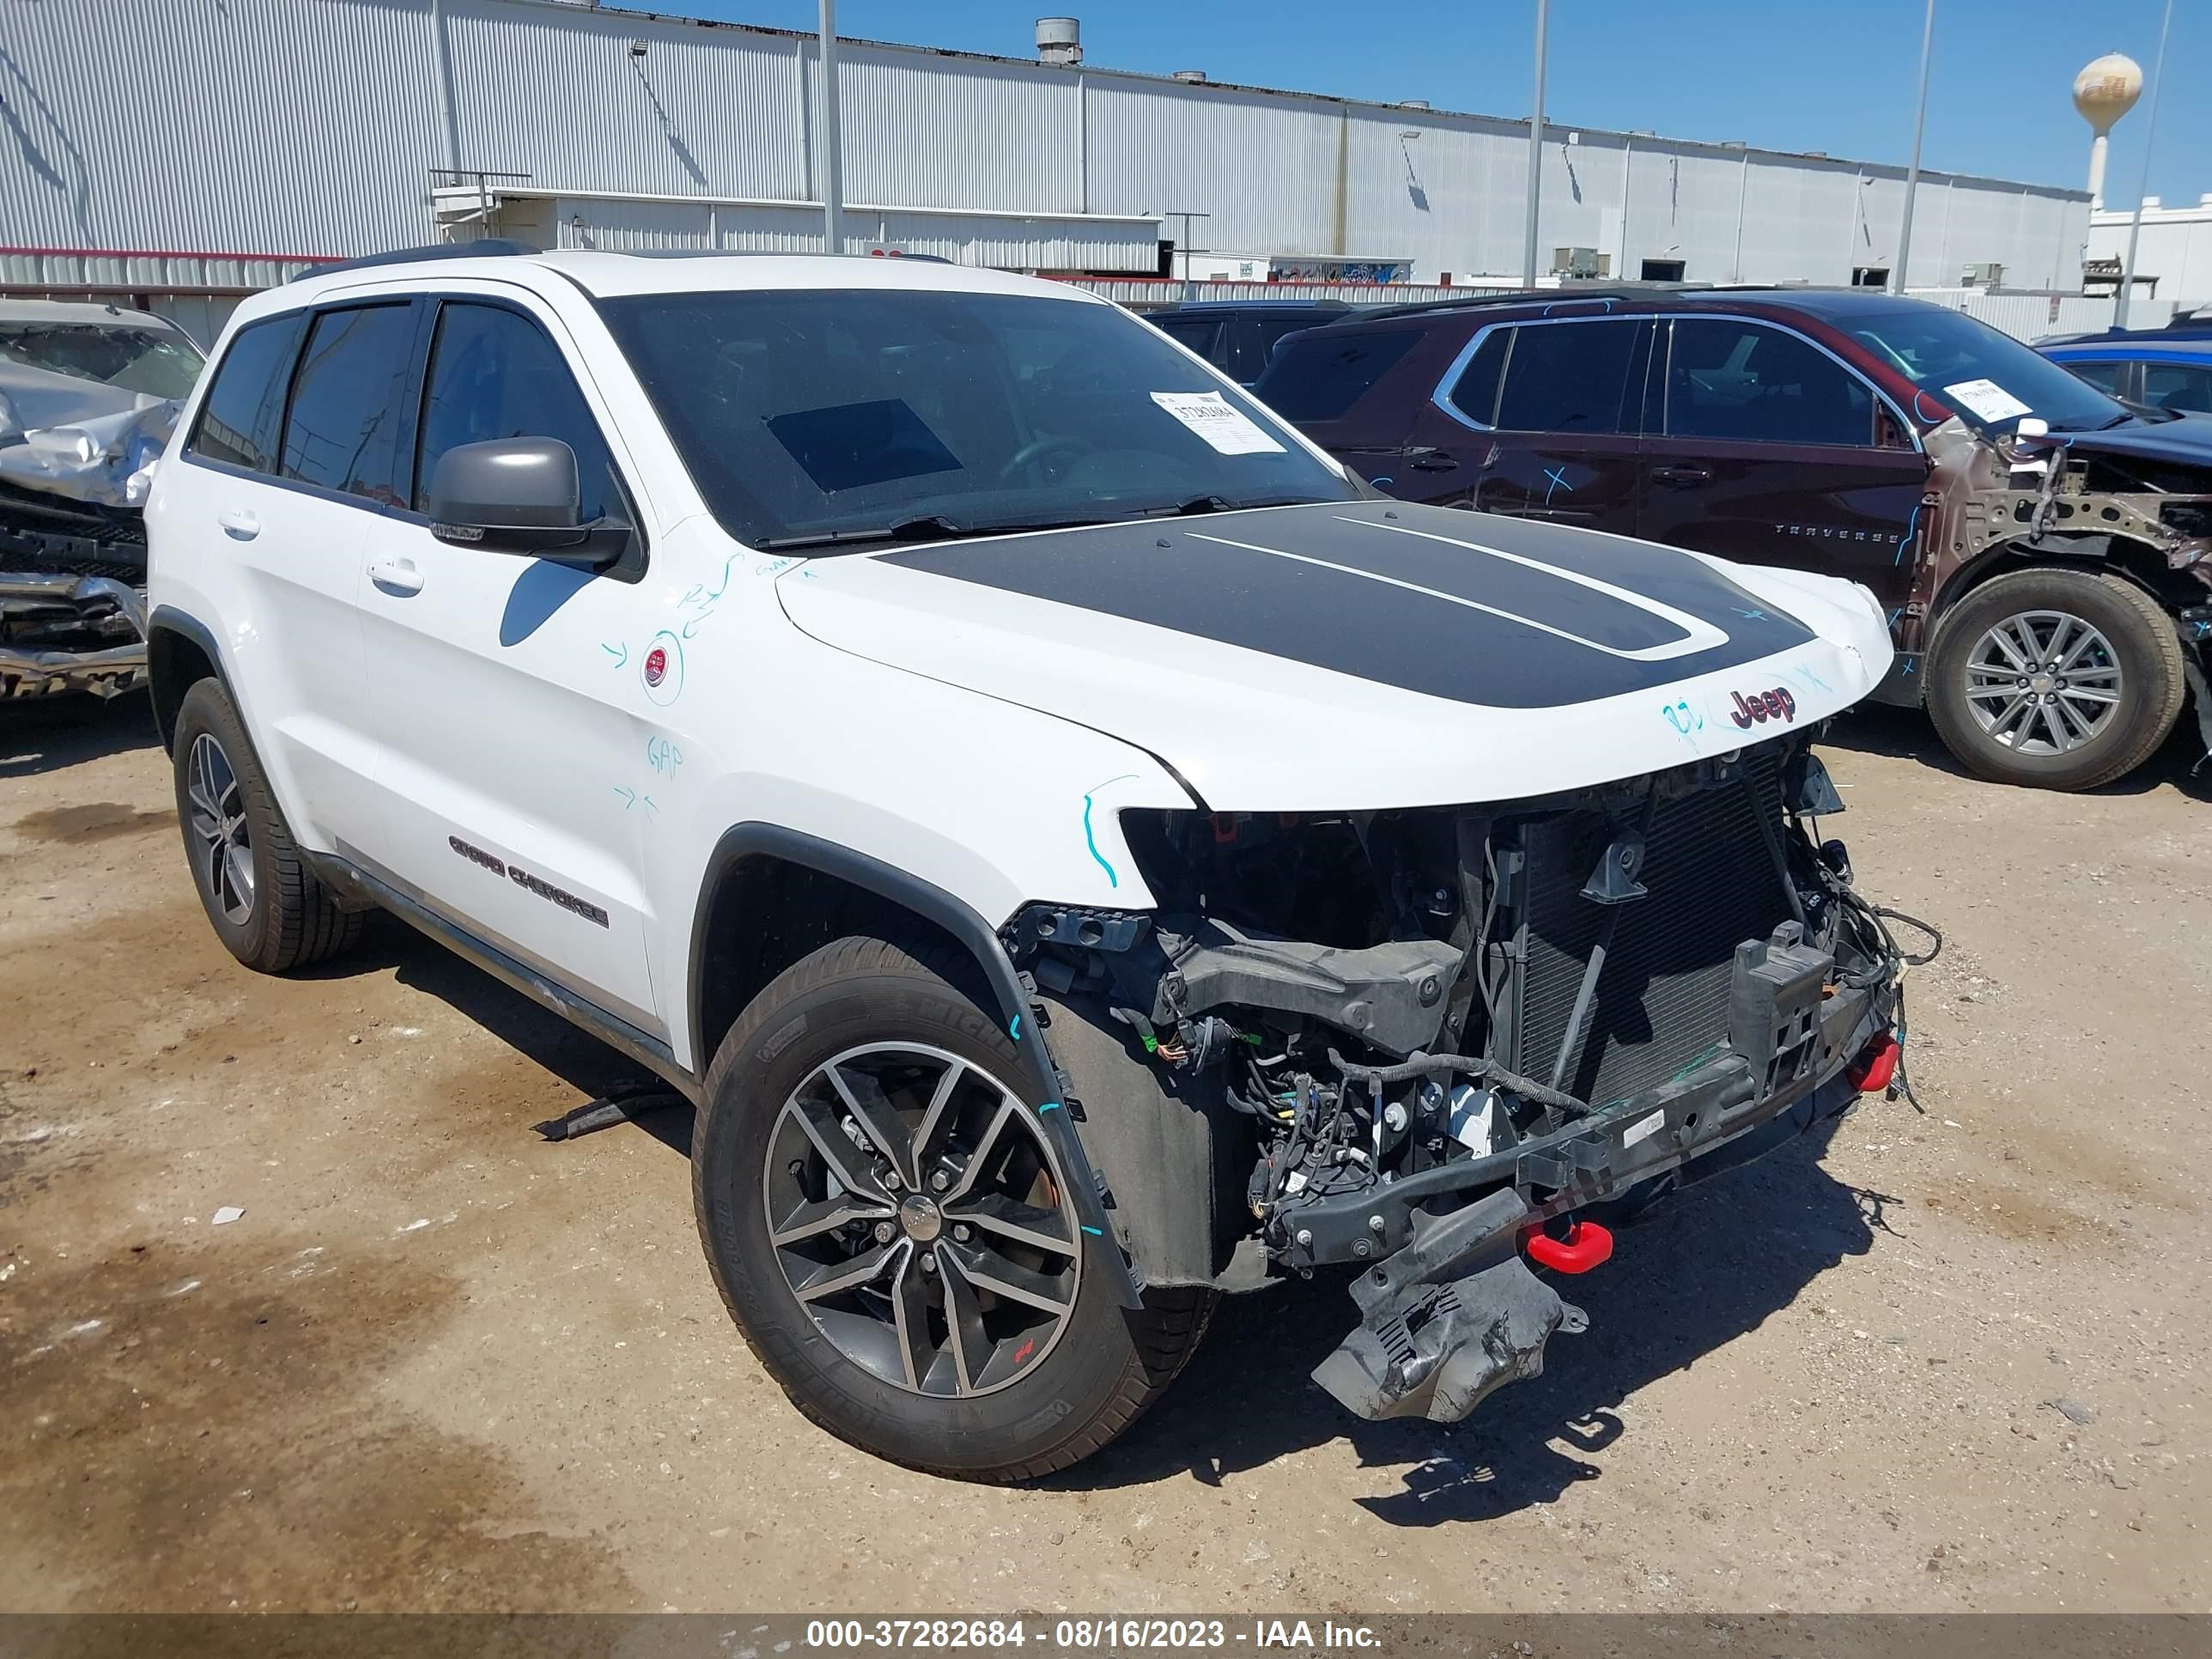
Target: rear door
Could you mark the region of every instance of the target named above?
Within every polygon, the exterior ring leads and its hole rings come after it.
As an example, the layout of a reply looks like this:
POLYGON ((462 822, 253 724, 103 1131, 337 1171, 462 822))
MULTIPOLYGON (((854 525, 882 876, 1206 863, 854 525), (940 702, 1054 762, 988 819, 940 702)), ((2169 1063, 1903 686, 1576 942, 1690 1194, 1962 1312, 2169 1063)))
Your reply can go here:
POLYGON ((1905 423, 1858 373, 1803 336, 1764 320, 1716 316, 1674 318, 1654 350, 1658 361, 1654 431, 1644 440, 1638 502, 1637 534, 1751 563, 1790 566, 1862 581, 1891 610, 1905 604, 1913 576, 1911 537, 1928 479, 1928 465, 1905 423))
POLYGON ((2154 408, 2175 412, 2204 414, 2212 412, 2212 357, 2194 362, 2146 360, 2136 366, 2140 380, 2139 401, 2154 408))
POLYGON ((224 590, 210 597, 222 623, 234 690, 295 835, 311 847, 344 851, 374 833, 373 752, 357 608, 361 549, 369 524, 402 499, 408 421, 397 393, 414 345, 419 308, 404 300, 290 313, 241 329, 224 355, 187 445, 177 517, 195 532, 216 539, 227 556, 207 579, 224 590))
POLYGON ((681 748, 654 724, 630 712, 641 684, 646 702, 665 707, 682 690, 682 643, 644 593, 642 533, 622 567, 603 574, 437 539, 422 509, 439 458, 456 445, 520 435, 563 441, 577 456, 582 518, 638 518, 598 405, 555 336, 560 322, 517 290, 432 300, 406 510, 379 519, 361 550, 362 623, 372 716, 380 739, 376 779, 386 833, 377 861, 415 896, 507 952, 648 1032, 662 1030, 647 970, 642 863, 654 824, 668 805, 681 748))
POLYGON ((1464 494, 1452 504, 1622 533, 1635 530, 1639 453, 1638 429, 1652 324, 1641 318, 1580 317, 1492 325, 1470 340, 1434 393, 1420 435, 1434 434, 1439 453, 1468 454, 1473 464, 1433 475, 1441 485, 1448 477, 1464 494))

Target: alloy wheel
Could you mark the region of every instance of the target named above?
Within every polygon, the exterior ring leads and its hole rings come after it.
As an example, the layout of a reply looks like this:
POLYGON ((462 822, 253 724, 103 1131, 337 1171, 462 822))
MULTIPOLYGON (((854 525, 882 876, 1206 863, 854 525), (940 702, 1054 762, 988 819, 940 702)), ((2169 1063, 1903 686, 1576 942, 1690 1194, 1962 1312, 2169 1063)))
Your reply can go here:
POLYGON ((214 735, 203 732, 194 738, 188 763, 187 793, 191 805, 188 829, 193 839, 196 861, 208 892, 228 921, 241 926, 252 916, 255 895, 254 863, 246 805, 234 767, 214 735))
POLYGON ((1986 629, 1967 653, 1964 670, 1966 707, 1984 734, 2021 754, 2049 756, 2069 753, 2094 738, 2114 717, 2122 702, 2124 678, 2118 657, 2103 633, 2083 619, 2063 611, 2040 610, 2015 614, 1986 629))
POLYGON ((771 1247, 789 1287, 816 1326, 843 1356, 890 1384, 926 1395, 956 1398, 988 1394, 1013 1382, 1048 1354, 1067 1327, 1082 1273, 1083 1233, 1060 1170, 1032 1109, 982 1068, 927 1044, 881 1043, 850 1048, 816 1068, 787 1099, 771 1131, 763 1194, 771 1247))

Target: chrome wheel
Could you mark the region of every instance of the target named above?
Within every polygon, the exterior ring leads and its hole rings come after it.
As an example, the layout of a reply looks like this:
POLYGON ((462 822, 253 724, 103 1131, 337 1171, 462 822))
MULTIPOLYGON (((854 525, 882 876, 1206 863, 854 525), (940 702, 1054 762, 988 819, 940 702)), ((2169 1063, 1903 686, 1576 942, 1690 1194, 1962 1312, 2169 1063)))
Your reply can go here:
POLYGON ((254 863, 245 802, 235 770, 220 744, 212 735, 204 732, 194 738, 188 763, 189 832, 193 838, 197 869, 211 899, 227 920, 235 925, 246 923, 252 913, 255 893, 254 863))
POLYGON ((2097 737, 2114 718, 2123 698, 2124 678, 2119 659, 2103 633, 2081 618, 2063 611, 2039 610, 2015 614, 1985 630, 1967 654, 1964 670, 1966 707, 1983 733, 2021 754, 2049 756, 2069 753, 2097 737))
POLYGON ((933 1397, 976 1396, 1006 1386, 1044 1358, 1067 1327, 1081 1273, 1083 1233, 1058 1166, 1031 1109, 986 1072, 945 1051, 921 1044, 884 1043, 851 1048, 817 1068, 788 1097, 771 1131, 763 1192, 770 1243, 789 1287, 818 1329, 844 1357, 890 1383, 933 1397))

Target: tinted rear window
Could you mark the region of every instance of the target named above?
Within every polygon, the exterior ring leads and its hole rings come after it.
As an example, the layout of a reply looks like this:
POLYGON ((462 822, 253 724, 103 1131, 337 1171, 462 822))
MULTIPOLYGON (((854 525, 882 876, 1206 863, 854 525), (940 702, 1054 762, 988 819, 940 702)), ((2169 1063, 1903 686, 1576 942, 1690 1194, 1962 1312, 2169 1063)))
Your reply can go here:
POLYGON ((1292 422, 1324 421, 1340 417, 1407 352, 1420 336, 1416 330, 1387 330, 1367 333, 1286 339, 1255 387, 1255 394, 1292 422))
POLYGON ((264 472, 275 471, 279 429, 294 359, 305 323, 305 313, 295 313, 244 327, 234 339, 216 368, 189 447, 193 454, 264 472))
POLYGON ((1635 320, 1597 320, 1521 326, 1516 331, 1495 424, 1503 430, 1613 434, 1633 428, 1621 418, 1631 365, 1641 324, 1635 320))
POLYGON ((407 414, 404 394, 410 368, 416 318, 412 306, 404 303, 331 310, 317 316, 301 360, 284 429, 281 471, 283 476, 394 507, 406 506, 405 481, 398 476, 399 432, 407 414))
POLYGON ((1509 327, 1491 330, 1449 392, 1449 402, 1468 417, 1486 426, 1495 425, 1501 376, 1516 331, 1509 327))

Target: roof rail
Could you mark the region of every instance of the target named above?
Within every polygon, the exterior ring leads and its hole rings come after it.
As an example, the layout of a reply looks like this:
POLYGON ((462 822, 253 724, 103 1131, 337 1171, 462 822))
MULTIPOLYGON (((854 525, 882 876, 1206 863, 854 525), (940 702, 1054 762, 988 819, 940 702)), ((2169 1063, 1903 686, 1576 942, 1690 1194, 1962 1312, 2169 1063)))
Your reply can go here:
POLYGON ((1656 299, 1720 290, 1723 284, 1651 282, 1613 283, 1577 283, 1572 288, 1517 289, 1504 293, 1470 295, 1465 297, 1359 308, 1354 321, 1373 317, 1397 317, 1469 308, 1522 305, 1546 305, 1593 301, 1656 299))
POLYGON ((306 277, 397 264, 458 258, 526 255, 535 255, 542 250, 513 240, 488 238, 464 243, 444 243, 392 251, 312 267, 288 280, 297 282, 306 277))

